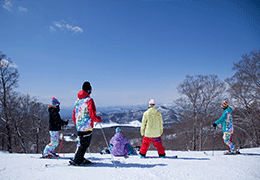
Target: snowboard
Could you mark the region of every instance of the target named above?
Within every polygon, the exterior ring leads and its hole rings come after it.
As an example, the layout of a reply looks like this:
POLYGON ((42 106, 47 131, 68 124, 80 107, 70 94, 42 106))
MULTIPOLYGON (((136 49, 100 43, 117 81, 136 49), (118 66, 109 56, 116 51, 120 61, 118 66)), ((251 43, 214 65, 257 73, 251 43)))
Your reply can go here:
POLYGON ((144 159, 149 158, 162 159, 176 159, 179 157, 176 155, 174 156, 167 156, 163 157, 155 156, 148 156, 144 157, 144 159))
POLYGON ((238 151, 234 152, 236 153, 225 152, 222 154, 227 155, 235 155, 242 154, 238 151))

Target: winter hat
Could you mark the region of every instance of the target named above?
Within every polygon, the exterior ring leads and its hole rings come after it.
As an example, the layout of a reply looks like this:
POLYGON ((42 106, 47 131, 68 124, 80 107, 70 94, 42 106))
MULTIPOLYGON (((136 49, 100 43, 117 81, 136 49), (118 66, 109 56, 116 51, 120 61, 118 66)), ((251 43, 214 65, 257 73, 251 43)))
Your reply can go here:
POLYGON ((121 132, 121 130, 118 126, 116 129, 116 133, 119 132, 121 132))
POLYGON ((151 99, 148 104, 149 107, 151 107, 155 105, 155 103, 154 99, 151 99))
POLYGON ((55 97, 52 97, 52 104, 53 106, 57 106, 61 104, 60 103, 55 97))
POLYGON ((224 108, 228 106, 228 102, 226 101, 224 101, 221 105, 222 108, 224 108))
POLYGON ((83 90, 89 94, 91 93, 92 88, 89 82, 87 81, 85 82, 84 82, 82 86, 82 90, 83 90))

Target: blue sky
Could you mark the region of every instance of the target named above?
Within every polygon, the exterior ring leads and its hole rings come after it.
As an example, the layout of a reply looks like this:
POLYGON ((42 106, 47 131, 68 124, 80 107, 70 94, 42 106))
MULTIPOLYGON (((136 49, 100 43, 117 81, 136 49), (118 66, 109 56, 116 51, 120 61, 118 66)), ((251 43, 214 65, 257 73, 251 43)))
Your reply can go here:
POLYGON ((93 89, 92 95, 97 107, 120 105, 131 105, 146 104, 153 97, 157 103, 167 103, 179 97, 176 86, 184 80, 186 75, 206 75, 213 74, 218 75, 221 80, 230 77, 234 74, 232 70, 233 64, 241 59, 241 55, 260 48, 260 1, 242 0, 195 1, 189 0, 155 1, 72 1, 67 0, 63 1, 18 1, 0 0, 0 20, 1 24, 0 37, 0 51, 10 57, 17 66, 20 74, 18 91, 24 94, 30 94, 42 102, 49 104, 53 95, 60 100, 62 106, 73 106, 83 82, 90 81, 93 89))

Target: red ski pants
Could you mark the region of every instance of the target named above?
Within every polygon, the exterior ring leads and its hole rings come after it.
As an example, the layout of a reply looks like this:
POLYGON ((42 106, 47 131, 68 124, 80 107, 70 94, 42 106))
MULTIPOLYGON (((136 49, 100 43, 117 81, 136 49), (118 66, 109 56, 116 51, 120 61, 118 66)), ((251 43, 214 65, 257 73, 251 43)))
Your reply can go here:
POLYGON ((142 145, 139 152, 144 155, 146 154, 149 148, 150 143, 154 143, 152 144, 157 148, 159 156, 160 155, 165 155, 165 148, 162 146, 161 137, 154 138, 144 137, 143 136, 143 140, 142 145))

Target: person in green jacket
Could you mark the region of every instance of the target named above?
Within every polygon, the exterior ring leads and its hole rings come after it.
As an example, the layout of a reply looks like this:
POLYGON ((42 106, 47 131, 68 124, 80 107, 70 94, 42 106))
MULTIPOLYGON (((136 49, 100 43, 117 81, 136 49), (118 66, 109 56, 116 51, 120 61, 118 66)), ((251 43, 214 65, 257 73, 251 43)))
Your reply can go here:
POLYGON ((213 128, 214 126, 215 130, 218 124, 222 124, 223 140, 225 144, 229 146, 229 151, 224 153, 225 154, 236 154, 236 149, 232 141, 233 133, 233 124, 232 117, 231 112, 232 114, 232 108, 230 107, 229 106, 227 101, 224 101, 221 106, 223 110, 223 114, 218 120, 213 123, 213 128))
POLYGON ((161 136, 163 132, 163 125, 162 116, 160 112, 154 107, 155 105, 155 101, 152 99, 151 99, 148 105, 148 110, 144 112, 142 120, 141 128, 140 132, 142 137, 143 137, 143 141, 139 152, 140 153, 140 157, 143 158, 145 157, 147 152, 149 148, 150 143, 154 143, 152 144, 157 148, 159 156, 160 157, 162 158, 165 157, 165 149, 162 144, 161 137, 161 136))

